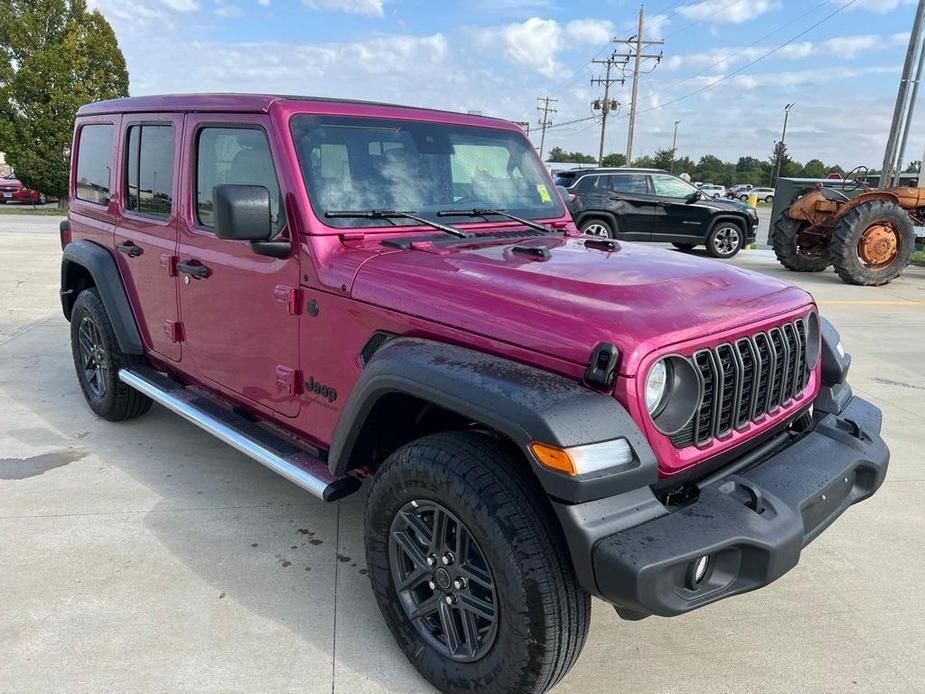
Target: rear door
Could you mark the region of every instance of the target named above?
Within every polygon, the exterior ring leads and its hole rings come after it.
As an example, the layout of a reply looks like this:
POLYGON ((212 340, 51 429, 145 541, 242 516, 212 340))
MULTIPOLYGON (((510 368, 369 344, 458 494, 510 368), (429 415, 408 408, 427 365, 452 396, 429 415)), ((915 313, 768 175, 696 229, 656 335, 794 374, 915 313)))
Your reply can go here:
POLYGON ((696 201, 689 202, 689 196, 695 192, 691 185, 676 177, 668 174, 651 174, 651 183, 657 202, 655 209, 655 223, 653 241, 673 241, 702 240, 707 233, 711 216, 710 211, 696 201))
POLYGON ((219 184, 261 185, 268 188, 279 240, 290 238, 271 143, 269 117, 256 114, 189 114, 186 121, 185 148, 189 153, 183 172, 184 207, 179 244, 180 276, 179 294, 186 348, 200 377, 288 417, 298 415, 301 380, 299 369, 299 308, 300 264, 295 245, 288 257, 279 259, 255 253, 248 242, 219 239, 214 232, 212 189, 219 184), (200 277, 183 269, 198 266, 207 267, 208 277, 200 277))
POLYGON ((182 357, 178 321, 177 281, 173 264, 177 250, 177 205, 179 145, 182 126, 182 114, 133 114, 123 118, 120 149, 118 194, 120 215, 115 232, 115 246, 117 261, 145 343, 156 354, 175 361, 182 357))
POLYGON ((647 241, 651 239, 654 222, 654 212, 656 201, 649 190, 647 176, 641 173, 615 173, 600 176, 603 183, 602 188, 606 190, 609 208, 617 217, 619 226, 618 237, 626 240, 647 241))

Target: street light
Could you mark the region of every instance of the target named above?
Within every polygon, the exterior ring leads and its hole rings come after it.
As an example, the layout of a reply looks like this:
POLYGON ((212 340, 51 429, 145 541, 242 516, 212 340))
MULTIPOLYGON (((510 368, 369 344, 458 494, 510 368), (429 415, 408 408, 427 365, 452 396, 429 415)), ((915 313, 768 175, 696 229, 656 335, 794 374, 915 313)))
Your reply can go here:
POLYGON ((674 123, 674 129, 672 149, 672 157, 669 171, 673 173, 673 168, 676 156, 676 147, 678 127, 681 121, 677 119, 674 123))
POLYGON ((776 181, 779 175, 782 162, 783 147, 784 145, 788 121, 789 113, 793 106, 795 106, 795 102, 785 105, 785 116, 783 125, 782 136, 780 142, 780 152, 777 153, 775 169, 772 184, 776 181))

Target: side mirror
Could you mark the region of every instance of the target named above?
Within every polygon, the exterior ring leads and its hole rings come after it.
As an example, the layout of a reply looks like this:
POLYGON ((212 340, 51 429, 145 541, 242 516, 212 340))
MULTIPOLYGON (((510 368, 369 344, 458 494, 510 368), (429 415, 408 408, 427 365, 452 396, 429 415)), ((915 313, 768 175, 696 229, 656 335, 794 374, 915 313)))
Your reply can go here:
POLYGON ((686 199, 686 204, 691 204, 696 202, 700 200, 702 195, 698 190, 689 194, 686 199))
POLYGON ((216 236, 220 239, 257 242, 267 241, 271 238, 273 231, 271 215, 270 194, 266 187, 255 185, 224 184, 213 187, 213 203, 216 236))

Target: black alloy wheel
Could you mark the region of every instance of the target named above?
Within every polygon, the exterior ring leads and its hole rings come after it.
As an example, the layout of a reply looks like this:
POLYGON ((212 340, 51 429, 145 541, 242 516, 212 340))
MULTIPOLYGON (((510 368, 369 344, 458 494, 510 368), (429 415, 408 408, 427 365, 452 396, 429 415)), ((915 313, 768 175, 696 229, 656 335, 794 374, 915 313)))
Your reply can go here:
POLYGON ((472 662, 480 658, 491 649, 497 635, 498 614, 494 580, 484 554, 468 529, 453 513, 436 501, 422 499, 411 501, 399 510, 392 522, 389 540, 389 560, 393 582, 402 608, 421 636, 442 655, 459 662, 472 662))

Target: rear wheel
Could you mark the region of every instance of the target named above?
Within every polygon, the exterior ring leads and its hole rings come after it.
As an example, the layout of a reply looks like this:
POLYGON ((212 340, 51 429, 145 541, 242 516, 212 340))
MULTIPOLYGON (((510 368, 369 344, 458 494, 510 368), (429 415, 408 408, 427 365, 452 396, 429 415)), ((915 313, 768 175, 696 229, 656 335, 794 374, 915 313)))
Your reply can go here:
POLYGON ((591 219, 581 223, 580 230, 582 234, 604 238, 614 238, 614 231, 609 223, 601 219, 591 219))
POLYGON ((822 236, 801 238, 800 232, 806 223, 791 218, 784 213, 780 217, 771 232, 769 240, 779 262, 789 270, 797 272, 818 272, 826 269, 831 263, 829 259, 829 241, 822 236))
POLYGON ((413 665, 432 684, 442 692, 543 692, 555 685, 574 664, 585 642, 590 620, 590 599, 574 579, 564 539, 547 500, 514 449, 493 438, 476 432, 448 432, 422 438, 394 452, 376 473, 367 501, 365 524, 367 561, 374 593, 391 632, 413 665))
POLYGON ((907 212, 895 202, 884 200, 872 200, 858 204, 839 221, 832 239, 831 259, 836 271, 845 283, 870 286, 886 284, 898 277, 909 263, 914 249, 915 235, 913 224, 907 212))
POLYGON ((737 254, 744 244, 744 234, 741 227, 733 221, 720 221, 714 227, 708 237, 706 245, 708 254, 715 258, 730 258, 737 254))
POLYGON ((145 364, 143 357, 122 353, 105 308, 95 288, 83 290, 75 301, 70 318, 72 352, 79 383, 88 404, 96 414, 110 421, 120 421, 136 417, 148 411, 152 403, 150 399, 119 380, 118 373, 121 368, 145 364))
POLYGON ((671 242, 673 243, 671 244, 680 250, 687 251, 691 250, 698 244, 692 243, 671 242))

